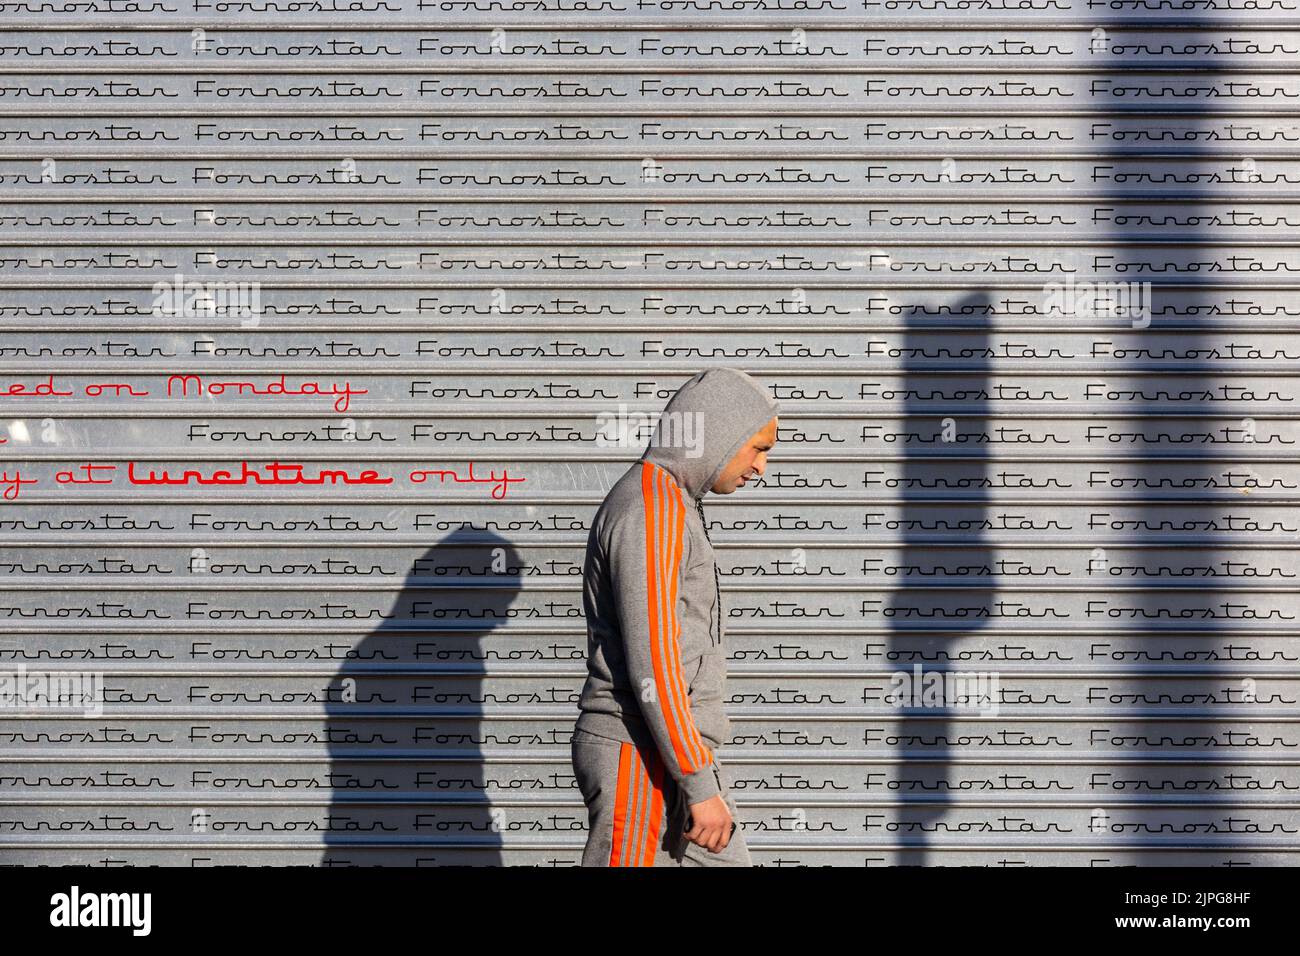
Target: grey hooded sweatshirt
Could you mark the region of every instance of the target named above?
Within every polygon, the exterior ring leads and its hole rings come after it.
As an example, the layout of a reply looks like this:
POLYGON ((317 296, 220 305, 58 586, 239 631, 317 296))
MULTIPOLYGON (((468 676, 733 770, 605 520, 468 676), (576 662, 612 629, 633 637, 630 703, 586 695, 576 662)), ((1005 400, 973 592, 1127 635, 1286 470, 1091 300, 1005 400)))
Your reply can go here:
POLYGON ((764 387, 740 370, 716 366, 692 376, 667 403, 644 454, 616 481, 593 518, 584 564, 584 605, 588 637, 588 675, 580 695, 577 728, 606 737, 655 747, 690 805, 719 793, 712 754, 730 734, 724 707, 726 655, 717 569, 703 516, 702 499, 741 447, 779 413, 779 406, 764 387))

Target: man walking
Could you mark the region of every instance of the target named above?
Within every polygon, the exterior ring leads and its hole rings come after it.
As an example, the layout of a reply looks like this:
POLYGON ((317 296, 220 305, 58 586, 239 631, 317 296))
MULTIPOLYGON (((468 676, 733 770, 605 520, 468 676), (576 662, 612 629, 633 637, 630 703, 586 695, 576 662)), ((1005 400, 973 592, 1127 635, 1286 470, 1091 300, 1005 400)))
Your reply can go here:
POLYGON ((717 366, 693 375, 667 403, 645 452, 612 487, 593 519, 584 564, 584 605, 588 634, 588 676, 581 692, 571 752, 577 782, 588 811, 588 836, 582 866, 752 865, 716 752, 730 732, 725 710, 726 648, 717 569, 701 502, 708 491, 727 495, 765 472, 767 451, 776 443, 778 404, 758 382, 739 370, 717 366))

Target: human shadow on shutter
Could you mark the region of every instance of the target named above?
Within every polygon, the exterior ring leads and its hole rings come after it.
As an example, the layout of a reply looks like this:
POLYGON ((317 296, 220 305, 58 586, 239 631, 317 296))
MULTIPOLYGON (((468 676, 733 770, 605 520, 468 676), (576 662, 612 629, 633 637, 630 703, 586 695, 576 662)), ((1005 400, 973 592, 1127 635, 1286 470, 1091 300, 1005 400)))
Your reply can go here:
MULTIPOLYGON (((1272 85, 1276 75, 1184 64, 1150 88, 1163 91, 1117 103, 1109 122, 1126 136, 1105 135, 1107 247, 1113 265, 1096 270, 1117 304, 1093 320, 1110 353, 1102 380, 1112 389, 1141 392, 1137 401, 1108 401, 1108 427, 1093 442, 1112 449, 1099 467, 1127 484, 1104 489, 1110 504, 1084 577, 1094 589, 1088 626, 1097 630, 1094 652, 1112 676, 1099 703, 1114 717, 1093 722, 1097 770, 1092 793, 1092 840, 1130 849, 1121 862, 1138 866, 1225 866, 1293 864, 1297 814, 1270 802, 1295 798, 1295 722, 1269 720, 1296 701, 1296 682, 1270 679, 1273 669, 1295 671, 1295 595, 1264 589, 1295 587, 1296 504, 1266 498, 1297 491, 1268 484, 1290 469, 1269 456, 1295 461, 1294 416, 1271 390, 1295 397, 1287 359, 1233 358, 1229 347, 1269 349, 1261 334, 1296 328, 1294 249, 1266 245, 1283 237, 1261 200, 1279 198, 1294 162, 1270 156, 1270 135, 1279 128, 1262 113, 1278 106, 1276 95, 1257 97, 1249 114, 1233 96, 1204 100, 1218 84, 1272 85), (1192 99, 1175 91, 1179 80, 1208 91, 1192 99)), ((1104 52, 1102 64, 1130 82, 1152 78, 1128 58, 1104 52), (1116 61, 1125 59, 1137 73, 1129 77, 1116 61)), ((1139 34, 1148 43, 1167 37, 1153 30, 1139 34)), ((1296 335, 1283 348, 1294 357, 1296 335)))
MULTIPOLYGON (((519 818, 544 811, 510 799, 514 795, 539 793, 523 776, 545 774, 544 765, 521 761, 530 731, 543 732, 521 717, 538 709, 509 701, 511 695, 535 686, 526 676, 503 674, 501 664, 519 640, 505 629, 520 589, 521 557, 511 543, 492 532, 458 529, 428 550, 394 548, 408 570, 385 622, 362 639, 332 681, 327 721, 332 793, 322 865, 496 866, 504 863, 503 841, 519 818)), ((556 762, 564 764, 567 751, 558 748, 556 762)))
MULTIPOLYGON (((916 679, 918 667, 922 681, 991 665, 964 663, 958 655, 985 629, 1001 629, 983 614, 991 612, 998 582, 981 569, 992 567, 995 549, 979 526, 997 510, 986 490, 954 488, 958 481, 975 486, 989 476, 988 446, 974 439, 987 429, 992 404, 980 398, 958 402, 922 397, 932 392, 977 391, 989 387, 992 372, 987 358, 931 359, 922 353, 947 343, 934 329, 970 330, 958 345, 976 352, 988 346, 994 303, 984 291, 951 299, 947 311, 933 304, 926 315, 910 318, 902 339, 904 400, 898 414, 903 432, 915 435, 901 448, 900 489, 882 494, 899 498, 893 510, 901 531, 880 544, 898 547, 898 564, 909 572, 895 577, 886 597, 879 602, 887 635, 886 690, 894 691, 893 675, 913 692, 908 706, 898 707, 893 718, 898 741, 893 769, 887 772, 897 789, 871 789, 864 795, 879 816, 896 830, 864 834, 867 844, 887 845, 886 862, 897 865, 951 865, 963 862, 957 849, 972 842, 946 821, 968 768, 954 742, 980 714, 978 700, 928 700, 916 679)), ((881 626, 867 616, 867 627, 881 626)))

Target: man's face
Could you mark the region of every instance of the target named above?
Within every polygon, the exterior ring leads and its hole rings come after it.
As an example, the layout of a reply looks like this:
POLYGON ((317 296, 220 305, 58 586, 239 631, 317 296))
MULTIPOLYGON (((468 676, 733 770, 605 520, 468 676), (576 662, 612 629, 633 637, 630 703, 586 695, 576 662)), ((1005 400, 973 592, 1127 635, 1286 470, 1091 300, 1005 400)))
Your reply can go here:
POLYGON ((749 438, 724 469, 710 489, 716 494, 728 494, 743 486, 751 478, 761 477, 765 471, 767 460, 767 453, 775 444, 779 419, 773 417, 765 426, 749 438))

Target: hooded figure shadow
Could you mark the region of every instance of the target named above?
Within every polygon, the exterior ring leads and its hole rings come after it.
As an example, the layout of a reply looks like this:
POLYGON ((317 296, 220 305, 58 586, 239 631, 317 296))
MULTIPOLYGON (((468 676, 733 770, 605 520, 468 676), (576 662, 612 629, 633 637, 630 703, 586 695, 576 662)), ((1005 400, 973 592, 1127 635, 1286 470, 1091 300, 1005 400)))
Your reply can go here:
POLYGON ((414 561, 384 623, 360 640, 331 682, 325 722, 332 794, 326 817, 322 866, 371 865, 502 865, 502 835, 488 801, 492 775, 484 745, 491 732, 481 703, 486 691, 487 637, 510 619, 508 613, 520 589, 521 558, 511 543, 493 533, 459 528, 414 561))
MULTIPOLYGON (((950 841, 936 835, 953 803, 949 787, 960 769, 959 750, 952 742, 962 734, 961 719, 965 713, 947 703, 934 708, 912 707, 901 709, 896 730, 901 740, 929 740, 929 745, 898 750, 900 778, 923 783, 919 796, 907 791, 894 814, 903 827, 896 851, 904 866, 936 865, 945 862, 937 848, 950 841)), ((935 586, 924 579, 905 578, 887 598, 890 666, 908 672, 917 663, 926 671, 966 670, 955 662, 963 638, 988 627, 988 620, 974 615, 957 623, 940 620, 939 625, 905 623, 911 613, 928 622, 936 609, 923 595, 935 586)), ((905 530, 900 541, 900 566, 923 567, 938 557, 971 566, 992 566, 996 549, 982 531, 947 539, 911 529, 923 528, 949 511, 928 501, 935 495, 906 493, 899 509, 905 530), (960 543, 955 550, 933 547, 960 543)), ((945 416, 982 423, 995 411, 986 400, 967 401, 958 409, 936 414, 930 402, 908 399, 901 410, 909 429, 923 434, 945 416)), ((975 522, 990 515, 994 506, 989 493, 977 489, 951 510, 975 522)), ((908 453, 901 467, 901 478, 922 484, 933 475, 934 464, 944 459, 908 453)), ((993 303, 985 292, 963 296, 952 304, 955 314, 975 316, 983 323, 993 303)), ((922 393, 933 386, 934 373, 930 367, 909 360, 904 370, 908 394, 922 393)), ((971 609, 990 609, 1000 582, 985 579, 973 588, 971 598, 957 602, 971 609)), ((987 359, 976 358, 961 369, 974 385, 987 385, 994 375, 987 359)), ((917 325, 905 332, 903 345, 907 355, 921 354, 927 345, 926 328, 917 325)), ((979 458, 964 474, 973 480, 987 478, 991 470, 987 458, 979 458)), ((984 335, 969 339, 972 350, 990 341, 988 326, 982 324, 971 329, 984 335)))

